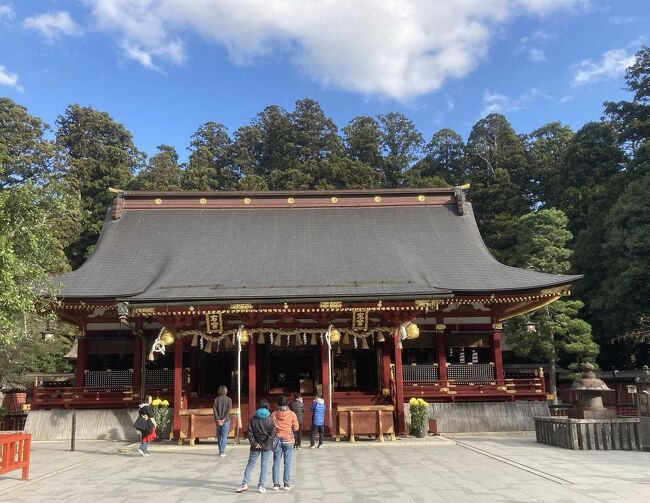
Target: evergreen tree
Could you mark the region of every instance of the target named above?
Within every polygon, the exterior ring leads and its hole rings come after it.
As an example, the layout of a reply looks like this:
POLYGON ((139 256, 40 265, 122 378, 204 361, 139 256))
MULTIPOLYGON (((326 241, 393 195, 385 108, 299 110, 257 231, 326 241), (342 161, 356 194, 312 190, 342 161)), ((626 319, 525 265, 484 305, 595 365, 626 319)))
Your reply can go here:
POLYGON ((142 162, 143 156, 135 146, 131 135, 123 125, 115 122, 109 114, 87 107, 82 107, 75 104, 68 107, 63 115, 57 119, 56 145, 65 153, 68 166, 68 180, 81 194, 83 212, 82 231, 80 237, 68 247, 67 254, 74 267, 81 265, 96 242, 105 218, 106 212, 114 197, 106 190, 110 187, 123 188, 128 187, 132 180, 134 171, 142 162))
POLYGON ((181 190, 181 181, 183 173, 178 162, 178 155, 174 147, 167 145, 161 145, 157 147, 158 151, 154 156, 150 158, 148 164, 143 170, 139 172, 133 183, 134 189, 144 191, 174 191, 181 190))
POLYGON ((483 237, 487 245, 499 260, 506 263, 513 263, 513 256, 520 216, 528 212, 531 206, 532 177, 527 164, 523 142, 516 134, 504 116, 497 114, 491 114, 475 123, 468 139, 466 163, 471 187, 469 194, 477 216, 477 221, 483 237))
POLYGON ((373 117, 361 116, 353 119, 343 130, 344 136, 343 140, 346 155, 350 158, 361 162, 369 166, 377 173, 381 173, 382 153, 381 155, 382 141, 382 134, 379 123, 373 117))
POLYGON ((30 115, 25 107, 17 104, 9 98, 0 97, 0 190, 4 189, 30 181, 40 183, 51 175, 56 168, 56 151, 54 145, 43 136, 49 128, 40 118, 30 115))
POLYGON ((401 186, 406 172, 418 158, 423 144, 423 138, 413 122, 401 113, 392 112, 378 116, 381 134, 381 145, 383 157, 381 165, 384 181, 384 186, 388 188, 395 188, 401 186))
POLYGON ((532 203, 549 207, 557 207, 562 201, 565 188, 564 171, 564 157, 574 134, 570 128, 558 122, 552 122, 532 131, 526 138, 526 151, 534 182, 532 203))
MULTIPOLYGON (((599 352, 598 345, 593 341, 591 326, 577 316, 584 305, 580 300, 557 300, 551 304, 530 314, 519 316, 507 322, 506 331, 509 343, 513 343, 515 354, 532 358, 540 358, 549 362, 551 369, 549 379, 551 387, 550 391, 555 395, 555 369, 558 358, 570 368, 577 370, 582 362, 593 361, 599 352)), ((521 217, 515 255, 518 266, 538 271, 550 273, 566 273, 570 266, 569 259, 571 252, 566 246, 572 235, 567 229, 568 219, 560 210, 550 208, 527 214, 521 217)))
POLYGON ((326 159, 333 155, 340 155, 342 151, 341 141, 337 133, 337 127, 332 119, 327 117, 318 103, 311 99, 303 99, 296 102, 294 111, 290 114, 295 134, 297 160, 303 162, 326 159))
POLYGON ((233 165, 233 152, 232 142, 224 125, 211 121, 202 125, 192 136, 192 140, 189 149, 190 153, 187 167, 183 176, 182 185, 185 190, 230 190, 235 187, 239 178, 239 174, 233 165))
POLYGON ((447 180, 452 185, 460 185, 467 181, 466 179, 467 175, 465 168, 465 144, 461 136, 453 130, 448 128, 445 128, 435 132, 430 141, 425 147, 426 157, 417 165, 421 165, 421 173, 423 177, 439 177, 440 179, 447 180))

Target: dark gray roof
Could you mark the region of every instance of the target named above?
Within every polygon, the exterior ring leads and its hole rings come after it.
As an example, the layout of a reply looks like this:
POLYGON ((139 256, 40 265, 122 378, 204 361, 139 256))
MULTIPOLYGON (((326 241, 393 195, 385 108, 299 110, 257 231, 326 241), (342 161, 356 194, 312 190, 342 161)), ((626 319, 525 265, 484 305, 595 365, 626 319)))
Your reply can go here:
POLYGON ((59 298, 130 298, 135 302, 167 302, 187 300, 273 300, 297 298, 330 299, 351 296, 378 298, 392 296, 404 297, 456 293, 476 293, 532 290, 570 283, 580 277, 545 274, 501 265, 490 255, 479 234, 471 208, 467 203, 467 212, 461 217, 453 205, 373 207, 340 207, 279 209, 124 209, 119 220, 107 220, 94 254, 80 269, 59 277, 63 285, 59 298))

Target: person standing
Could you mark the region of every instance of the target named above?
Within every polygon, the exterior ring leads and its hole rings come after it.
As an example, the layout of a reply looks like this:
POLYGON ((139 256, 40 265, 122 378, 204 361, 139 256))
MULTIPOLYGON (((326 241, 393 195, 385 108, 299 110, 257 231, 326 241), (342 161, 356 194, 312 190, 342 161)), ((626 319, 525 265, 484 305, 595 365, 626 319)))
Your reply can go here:
POLYGON ((315 436, 318 431, 319 434, 319 441, 318 448, 323 448, 324 432, 325 406, 324 401, 320 393, 317 393, 312 404, 312 417, 311 440, 310 447, 315 449, 315 436))
POLYGON ((220 457, 226 457, 226 452, 227 440, 230 427, 230 413, 232 406, 232 402, 231 398, 227 396, 228 390, 226 386, 222 385, 218 387, 218 395, 215 399, 213 405, 213 411, 216 423, 216 429, 219 454, 220 457))
POLYGON ((148 444, 157 438, 156 427, 156 423, 154 415, 154 411, 152 405, 152 396, 147 396, 146 401, 139 405, 138 412, 138 416, 133 426, 141 433, 141 445, 135 450, 142 456, 149 456, 148 448, 148 444))
POLYGON ((249 458, 244 473, 242 483, 236 492, 240 493, 248 490, 248 484, 257 460, 261 455, 261 460, 260 473, 258 485, 258 491, 261 493, 267 492, 265 486, 268 467, 268 462, 272 452, 278 448, 277 441, 276 432, 269 408, 269 402, 266 400, 261 400, 258 405, 255 415, 250 419, 247 432, 247 436, 250 443, 250 447, 249 458))
POLYGON ((302 434, 304 415, 304 404, 303 399, 300 393, 294 393, 294 399, 289 406, 290 410, 296 414, 298 422, 298 429, 295 433, 295 438, 294 449, 301 450, 301 444, 302 434))
POLYGON ((276 430, 276 435, 280 440, 280 444, 274 452, 272 473, 273 477, 273 489, 277 491, 281 488, 280 483, 280 468, 281 460, 284 459, 283 483, 282 489, 289 492, 291 483, 291 473, 292 453, 294 445, 294 432, 298 430, 299 424, 297 415, 287 407, 287 399, 283 394, 277 397, 277 409, 272 413, 272 417, 276 430))

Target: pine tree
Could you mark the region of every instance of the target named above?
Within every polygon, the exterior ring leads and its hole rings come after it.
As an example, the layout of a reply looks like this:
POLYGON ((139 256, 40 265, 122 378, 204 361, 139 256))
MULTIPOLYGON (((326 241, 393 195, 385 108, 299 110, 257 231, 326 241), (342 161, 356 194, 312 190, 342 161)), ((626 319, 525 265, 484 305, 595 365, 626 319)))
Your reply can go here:
MULTIPOLYGON (((580 300, 557 300, 551 304, 533 313, 516 317, 506 323, 506 333, 508 340, 514 347, 515 354, 532 358, 539 358, 549 362, 551 369, 549 376, 551 394, 555 395, 555 369, 558 359, 572 369, 577 370, 582 362, 591 361, 598 355, 599 347, 593 340, 591 326, 577 316, 584 305, 580 300)), ((568 219, 560 210, 550 208, 527 214, 520 218, 518 242, 515 252, 516 261, 520 267, 548 273, 566 273, 570 267, 569 258, 572 252, 565 246, 572 236, 567 229, 568 219)))

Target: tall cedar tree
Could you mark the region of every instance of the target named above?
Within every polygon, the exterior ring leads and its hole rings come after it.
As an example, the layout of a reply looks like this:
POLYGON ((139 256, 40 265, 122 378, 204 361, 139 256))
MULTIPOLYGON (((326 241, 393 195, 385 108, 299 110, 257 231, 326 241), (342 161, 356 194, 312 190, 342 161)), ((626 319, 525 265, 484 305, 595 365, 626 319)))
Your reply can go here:
POLYGON ((204 124, 192 135, 189 150, 190 154, 187 166, 183 178, 182 185, 185 190, 231 190, 236 187, 240 175, 233 165, 233 150, 232 143, 225 125, 210 121, 204 124))
POLYGON ((146 167, 140 171, 132 183, 133 187, 137 190, 148 191, 174 191, 181 190, 181 184, 183 173, 178 162, 178 155, 174 147, 167 145, 158 145, 158 152, 150 158, 146 167))
POLYGON ((508 264, 513 263, 519 217, 530 211, 532 200, 532 175, 528 166, 522 139, 518 137, 504 116, 497 114, 491 114, 476 123, 472 129, 468 139, 466 155, 467 171, 471 183, 470 196, 476 214, 479 227, 487 245, 498 259, 508 264))
POLYGON ((68 107, 63 115, 57 119, 56 144, 65 153, 68 166, 68 181, 80 192, 84 216, 82 221, 83 229, 78 239, 67 248, 67 255, 74 268, 83 263, 97 240, 106 215, 106 211, 113 201, 113 195, 106 190, 111 187, 124 189, 132 182, 134 170, 143 163, 143 156, 134 145, 131 133, 121 124, 115 122, 108 113, 74 104, 68 107))
POLYGON ((381 134, 381 144, 383 157, 381 165, 383 176, 383 185, 388 188, 396 188, 402 185, 405 174, 413 165, 419 157, 423 143, 423 138, 413 122, 401 113, 392 112, 378 116, 381 134))

